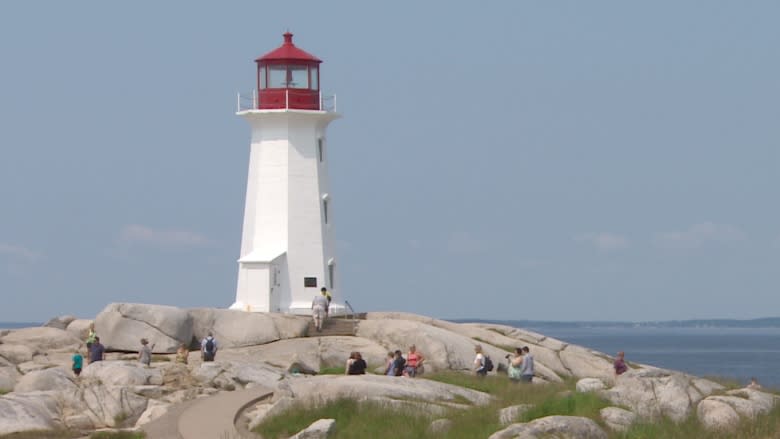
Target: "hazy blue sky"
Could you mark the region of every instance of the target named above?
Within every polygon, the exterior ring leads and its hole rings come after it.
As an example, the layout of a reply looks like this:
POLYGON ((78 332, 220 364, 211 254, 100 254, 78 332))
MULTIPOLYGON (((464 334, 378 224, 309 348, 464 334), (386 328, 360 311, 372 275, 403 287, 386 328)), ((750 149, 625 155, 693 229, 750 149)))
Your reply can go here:
POLYGON ((780 25, 780 3, 773 1, 501 1, 459 6, 450 1, 174 2, 0 2, 0 321, 37 321, 68 313, 90 318, 114 301, 226 307, 234 301, 248 158, 249 126, 235 114, 236 92, 252 90, 256 80, 253 59, 281 45, 283 31, 293 31, 296 45, 323 59, 322 87, 337 95, 341 118, 329 127, 329 156, 342 294, 359 310, 402 310, 446 318, 465 317, 564 320, 650 320, 717 317, 746 318, 780 315, 780 25))

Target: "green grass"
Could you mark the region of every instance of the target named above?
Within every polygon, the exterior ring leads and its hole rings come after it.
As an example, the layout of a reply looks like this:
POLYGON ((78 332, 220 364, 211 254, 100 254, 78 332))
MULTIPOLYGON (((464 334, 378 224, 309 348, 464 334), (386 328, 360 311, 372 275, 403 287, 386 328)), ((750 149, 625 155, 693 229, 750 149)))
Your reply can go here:
MULTIPOLYGON (((685 420, 679 423, 666 419, 637 423, 624 433, 613 432, 606 427, 599 415, 600 409, 614 405, 593 393, 579 393, 575 391, 576 379, 569 379, 562 383, 532 384, 512 383, 504 376, 490 376, 481 378, 468 374, 449 371, 428 375, 424 378, 489 393, 495 400, 486 406, 471 405, 466 409, 450 409, 444 417, 452 421, 452 427, 447 433, 437 434, 428 431, 428 426, 433 419, 420 410, 415 411, 391 409, 375 402, 361 402, 345 399, 334 401, 318 408, 295 407, 281 415, 268 420, 255 430, 267 439, 278 439, 290 436, 302 430, 318 419, 329 418, 336 419, 335 438, 389 438, 398 439, 426 437, 436 439, 462 439, 485 438, 504 428, 499 422, 498 416, 501 409, 513 405, 528 404, 533 407, 520 415, 516 422, 525 422, 551 415, 581 416, 593 419, 607 432, 609 439, 734 439, 748 438, 767 439, 780 439, 780 404, 769 414, 742 422, 735 432, 712 432, 705 430, 696 418, 695 411, 685 420)), ((465 398, 458 398, 458 403, 466 403, 465 398)))
POLYGON ((82 435, 76 432, 68 430, 44 430, 40 431, 30 431, 18 433, 13 433, 5 435, 0 435, 0 439, 71 439, 81 437, 82 435))
POLYGON ((319 374, 322 375, 344 375, 345 373, 345 367, 331 367, 327 368, 324 368, 320 369, 319 374))

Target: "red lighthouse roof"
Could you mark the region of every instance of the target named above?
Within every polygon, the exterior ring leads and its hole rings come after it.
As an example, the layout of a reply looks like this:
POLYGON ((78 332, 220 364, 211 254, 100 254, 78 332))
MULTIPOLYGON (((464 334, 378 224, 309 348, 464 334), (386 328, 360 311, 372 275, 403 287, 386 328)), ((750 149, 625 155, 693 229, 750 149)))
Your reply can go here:
POLYGON ((316 57, 300 49, 293 44, 292 40, 293 34, 287 31, 284 35, 284 43, 279 47, 267 53, 261 57, 256 59, 255 62, 278 61, 300 61, 321 63, 322 61, 316 57))

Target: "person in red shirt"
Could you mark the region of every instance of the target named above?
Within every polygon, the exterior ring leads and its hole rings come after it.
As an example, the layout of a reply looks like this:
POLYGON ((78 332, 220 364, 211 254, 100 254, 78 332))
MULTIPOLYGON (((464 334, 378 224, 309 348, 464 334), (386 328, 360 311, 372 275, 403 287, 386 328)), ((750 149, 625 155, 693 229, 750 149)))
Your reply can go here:
POLYGON ((409 351, 406 358, 406 364, 404 372, 404 375, 410 377, 414 377, 422 373, 422 368, 424 360, 422 353, 418 352, 415 345, 411 345, 409 348, 409 351))

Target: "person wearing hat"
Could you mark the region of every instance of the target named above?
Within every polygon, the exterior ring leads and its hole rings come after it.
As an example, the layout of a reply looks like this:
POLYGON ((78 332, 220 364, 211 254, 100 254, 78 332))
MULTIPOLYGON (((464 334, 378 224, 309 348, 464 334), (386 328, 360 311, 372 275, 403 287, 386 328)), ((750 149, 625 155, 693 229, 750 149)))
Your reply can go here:
POLYGON ((147 338, 142 338, 140 341, 142 346, 138 354, 138 361, 147 366, 150 366, 151 361, 152 351, 154 344, 152 344, 150 348, 147 338))

